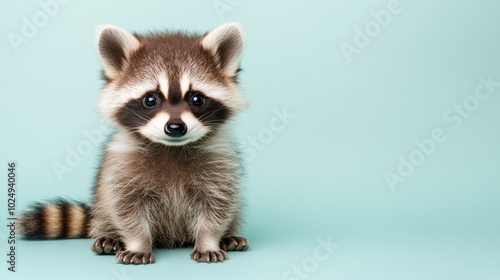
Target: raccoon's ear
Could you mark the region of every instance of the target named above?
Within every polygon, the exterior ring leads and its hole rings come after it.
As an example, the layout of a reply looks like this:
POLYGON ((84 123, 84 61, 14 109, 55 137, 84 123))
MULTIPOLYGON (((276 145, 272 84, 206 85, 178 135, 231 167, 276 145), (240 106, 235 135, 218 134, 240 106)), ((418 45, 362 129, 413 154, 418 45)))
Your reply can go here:
POLYGON ((128 32, 118 27, 110 25, 99 25, 97 29, 98 48, 100 56, 104 74, 108 79, 115 79, 124 68, 130 58, 131 54, 139 48, 141 44, 135 36, 128 32))
POLYGON ((201 42, 203 48, 212 54, 225 74, 232 77, 236 74, 239 68, 240 58, 242 52, 244 40, 241 25, 237 23, 227 23, 222 25, 205 35, 201 42))

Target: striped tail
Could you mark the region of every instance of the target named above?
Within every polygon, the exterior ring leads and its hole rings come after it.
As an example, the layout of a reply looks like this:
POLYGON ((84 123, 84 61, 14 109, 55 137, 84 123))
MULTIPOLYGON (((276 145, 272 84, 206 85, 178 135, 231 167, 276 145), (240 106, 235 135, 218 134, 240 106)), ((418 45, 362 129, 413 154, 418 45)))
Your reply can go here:
POLYGON ((34 205, 28 210, 21 214, 18 219, 19 233, 23 235, 25 239, 51 239, 74 238, 85 238, 89 237, 89 233, 90 207, 82 203, 71 202, 61 199, 46 203, 38 203, 34 205))

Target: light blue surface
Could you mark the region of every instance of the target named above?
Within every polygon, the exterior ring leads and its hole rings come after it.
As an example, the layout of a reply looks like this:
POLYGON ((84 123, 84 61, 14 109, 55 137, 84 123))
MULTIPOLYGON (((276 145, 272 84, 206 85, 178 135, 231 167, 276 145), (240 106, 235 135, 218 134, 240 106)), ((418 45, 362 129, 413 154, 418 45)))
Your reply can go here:
MULTIPOLYGON (((235 132, 246 151, 247 173, 245 192, 247 203, 245 234, 251 241, 250 251, 230 253, 228 262, 213 265, 197 264, 189 259, 189 249, 157 250, 157 264, 145 266, 118 265, 111 256, 95 256, 89 249, 92 240, 44 241, 17 241, 17 273, 7 272, 7 227, 0 227, 1 279, 240 279, 500 280, 500 178, 500 87, 479 88, 480 99, 474 95, 481 78, 500 82, 500 1, 459 1, 401 0, 399 6, 388 0, 366 1, 144 1, 88 1, 72 0, 60 7, 37 32, 15 51, 9 39, 11 32, 22 36, 23 16, 31 20, 44 11, 37 1, 3 1, 0 5, 1 101, 0 119, 2 123, 0 181, 6 183, 7 161, 14 160, 18 163, 17 208, 21 209, 31 202, 59 196, 88 200, 98 159, 98 147, 90 143, 91 152, 59 179, 53 169, 54 161, 64 165, 69 152, 89 143, 85 135, 100 127, 95 108, 102 83, 99 79, 99 63, 95 47, 95 26, 104 23, 115 24, 132 31, 171 28, 205 32, 226 21, 241 21, 245 30, 247 42, 242 64, 241 83, 251 107, 235 121, 235 132), (340 46, 354 45, 357 28, 375 31, 380 31, 349 57, 344 54, 340 46), (441 130, 440 142, 425 155, 414 142, 430 138, 436 129, 441 130), (400 176, 412 174, 391 188, 384 176, 388 171, 400 176), (383 18, 382 10, 392 9, 390 22, 376 25, 372 11, 383 18), (418 166, 397 172, 402 157, 410 162, 411 155, 418 166), (470 111, 459 118, 453 106, 465 101, 470 111), (316 247, 329 238, 337 245, 331 252, 316 247), (294 116, 285 122, 273 120, 284 110, 294 116), (228 10, 219 15, 214 3, 226 3, 228 10), (294 274, 293 266, 301 267, 302 275, 294 274), (254 137, 260 139, 256 146, 250 143, 254 137)), ((5 183, 0 194, 0 220, 7 224, 7 188, 5 183)))

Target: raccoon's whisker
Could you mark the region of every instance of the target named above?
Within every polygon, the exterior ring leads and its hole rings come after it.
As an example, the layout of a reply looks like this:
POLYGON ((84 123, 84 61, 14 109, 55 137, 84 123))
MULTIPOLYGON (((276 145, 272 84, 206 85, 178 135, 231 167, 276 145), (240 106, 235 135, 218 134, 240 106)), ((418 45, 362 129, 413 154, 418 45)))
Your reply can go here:
POLYGON ((129 112, 136 116, 141 120, 143 120, 147 122, 148 122, 152 119, 151 118, 142 116, 140 115, 135 111, 134 110, 127 107, 124 107, 124 109, 125 109, 129 112))
MULTIPOLYGON (((187 153, 188 153, 191 158, 194 158, 194 154, 190 146, 188 145, 184 147, 187 149, 185 149, 187 153)), ((185 158, 187 158, 186 156, 185 158)))
POLYGON ((201 116, 203 117, 202 118, 210 117, 217 113, 222 112, 220 111, 224 111, 221 109, 218 109, 210 111, 206 114, 201 116))
POLYGON ((216 109, 218 110, 211 111, 207 114, 203 115, 200 117, 200 121, 204 122, 207 119, 212 117, 216 114, 224 110, 220 109, 216 109))
POLYGON ((202 124, 209 125, 216 125, 222 123, 218 120, 210 120, 208 121, 204 120, 200 120, 204 123, 202 124))

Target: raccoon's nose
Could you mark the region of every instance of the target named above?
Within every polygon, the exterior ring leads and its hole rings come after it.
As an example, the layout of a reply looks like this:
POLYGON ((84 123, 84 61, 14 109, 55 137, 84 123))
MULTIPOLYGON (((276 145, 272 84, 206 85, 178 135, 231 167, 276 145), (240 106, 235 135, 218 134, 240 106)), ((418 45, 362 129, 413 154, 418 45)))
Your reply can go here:
POLYGON ((172 121, 170 123, 170 121, 165 125, 164 130, 167 135, 173 137, 180 137, 185 135, 187 131, 187 128, 185 124, 180 120, 174 120, 172 121))

